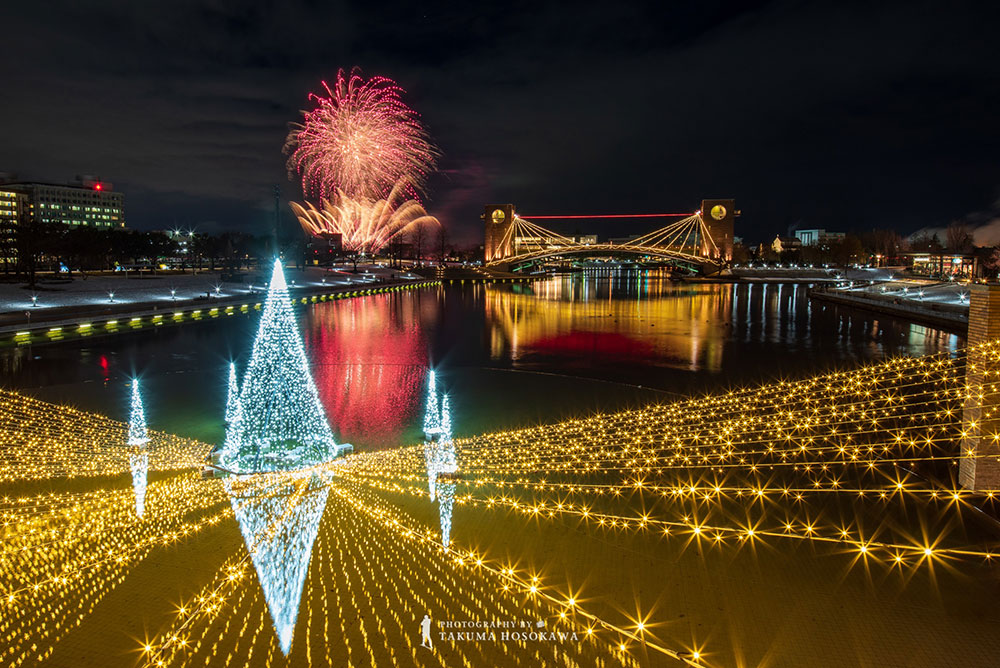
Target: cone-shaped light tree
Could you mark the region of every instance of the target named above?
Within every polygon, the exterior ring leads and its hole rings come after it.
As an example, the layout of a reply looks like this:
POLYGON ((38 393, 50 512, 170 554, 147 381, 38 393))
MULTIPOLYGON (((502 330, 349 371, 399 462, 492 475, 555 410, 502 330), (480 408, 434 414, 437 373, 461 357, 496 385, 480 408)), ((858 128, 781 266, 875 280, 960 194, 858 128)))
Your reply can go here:
POLYGON ((230 495, 232 507, 257 574, 278 638, 281 651, 287 656, 291 647, 305 579, 308 572, 312 549, 326 504, 329 488, 316 486, 310 480, 310 490, 304 494, 290 486, 284 489, 280 486, 269 488, 266 494, 241 496, 230 477, 223 483, 230 495))
POLYGON ((450 404, 448 395, 437 391, 435 372, 430 370, 428 382, 428 394, 424 418, 424 429, 425 435, 424 452, 427 471, 430 501, 438 501, 441 532, 441 542, 445 547, 449 547, 456 483, 450 476, 458 471, 458 466, 455 447, 452 437, 452 422, 450 404))
POLYGON ((439 440, 451 442, 452 437, 452 431, 451 414, 449 398, 448 394, 443 394, 440 402, 441 412, 439 440))
POLYGON ((149 456, 147 452, 142 452, 138 454, 130 454, 129 459, 135 497, 135 503, 136 513, 138 517, 142 518, 144 514, 144 503, 147 487, 149 456))
POLYGON ((238 409, 239 389, 235 363, 231 362, 229 366, 229 371, 227 397, 225 412, 225 421, 227 425, 232 424, 235 420, 238 409))
POLYGON ((127 444, 133 446, 140 446, 145 444, 149 441, 141 396, 137 379, 133 378, 131 386, 131 403, 127 444))
POLYGON ((275 260, 271 281, 249 363, 243 378, 237 407, 227 430, 222 459, 223 466, 238 473, 286 470, 309 466, 329 460, 338 454, 338 448, 314 383, 297 326, 280 260, 275 260))
POLYGON ((441 426, 439 404, 439 400, 436 388, 436 378, 434 370, 430 369, 428 376, 428 392, 423 424, 423 431, 427 440, 431 440, 440 432, 441 426))
POLYGON ((450 546, 450 536, 452 524, 453 510, 456 486, 454 480, 443 480, 438 483, 437 498, 439 505, 439 516, 441 536, 441 542, 444 547, 450 546))

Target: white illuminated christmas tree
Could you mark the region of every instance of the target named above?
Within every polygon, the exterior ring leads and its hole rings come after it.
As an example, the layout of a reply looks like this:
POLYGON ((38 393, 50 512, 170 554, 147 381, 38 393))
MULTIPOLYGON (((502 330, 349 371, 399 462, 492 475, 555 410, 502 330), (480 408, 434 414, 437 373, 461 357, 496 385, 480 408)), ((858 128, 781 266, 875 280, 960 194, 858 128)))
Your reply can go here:
POLYGON ((232 424, 236 417, 238 411, 239 389, 235 363, 231 362, 229 369, 227 399, 225 411, 225 421, 227 425, 232 424))
POLYGON ((130 414, 127 444, 133 446, 145 445, 149 441, 141 396, 137 379, 133 379, 131 389, 131 401, 130 414))
POLYGON ((439 401, 436 389, 436 378, 434 370, 430 369, 428 376, 428 392, 423 424, 423 430, 425 435, 425 439, 432 440, 440 431, 441 427, 439 405, 439 401))
POLYGON ((239 473, 296 469, 327 461, 339 452, 314 383, 296 323, 280 260, 276 260, 258 331, 253 346, 251 359, 244 375, 235 414, 228 426, 223 449, 222 466, 239 473))
POLYGON ((458 471, 458 466, 455 447, 452 437, 452 424, 449 398, 447 394, 438 395, 435 375, 432 370, 429 375, 428 395, 424 418, 424 427, 425 437, 424 450, 430 501, 438 501, 442 546, 449 547, 456 484, 451 475, 458 471))

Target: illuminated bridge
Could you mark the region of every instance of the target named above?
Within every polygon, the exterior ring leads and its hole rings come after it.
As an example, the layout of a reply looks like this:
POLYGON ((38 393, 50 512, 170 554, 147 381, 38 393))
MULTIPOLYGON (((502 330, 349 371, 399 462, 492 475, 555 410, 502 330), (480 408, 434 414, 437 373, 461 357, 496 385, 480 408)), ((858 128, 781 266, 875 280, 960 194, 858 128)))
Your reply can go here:
POLYGON ((732 199, 703 200, 701 209, 692 213, 618 214, 589 216, 571 215, 521 216, 512 204, 486 205, 483 217, 485 228, 485 266, 506 271, 520 271, 546 262, 580 258, 615 257, 632 257, 640 261, 666 263, 706 274, 716 274, 731 262, 735 219, 739 214, 732 199), (542 220, 646 219, 673 220, 668 224, 645 235, 599 242, 596 236, 567 236, 548 229, 534 221, 542 220))

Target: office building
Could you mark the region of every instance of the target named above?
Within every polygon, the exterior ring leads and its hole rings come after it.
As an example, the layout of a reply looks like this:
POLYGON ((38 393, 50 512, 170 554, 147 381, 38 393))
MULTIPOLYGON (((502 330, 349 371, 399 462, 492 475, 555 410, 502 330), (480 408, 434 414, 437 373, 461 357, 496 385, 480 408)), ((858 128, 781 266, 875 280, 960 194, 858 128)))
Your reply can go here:
POLYGON ((125 227, 123 193, 113 191, 113 184, 102 181, 96 176, 80 176, 75 183, 64 184, 18 181, 0 182, 0 201, 8 202, 14 194, 22 197, 21 206, 30 218, 42 223, 56 223, 74 226, 90 226, 100 228, 120 228, 125 227))
POLYGON ((828 245, 832 243, 843 241, 845 237, 845 233, 841 232, 829 232, 823 229, 806 229, 802 230, 797 230, 793 233, 802 246, 828 245))

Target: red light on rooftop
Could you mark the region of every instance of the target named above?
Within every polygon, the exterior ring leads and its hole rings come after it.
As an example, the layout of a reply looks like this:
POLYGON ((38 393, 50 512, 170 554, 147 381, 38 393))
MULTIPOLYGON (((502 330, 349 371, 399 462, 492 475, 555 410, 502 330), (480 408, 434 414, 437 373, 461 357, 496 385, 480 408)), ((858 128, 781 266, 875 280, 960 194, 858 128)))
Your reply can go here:
POLYGON ((103 189, 103 184, 99 183, 95 183, 94 185, 94 189, 98 191, 104 190, 103 189))

